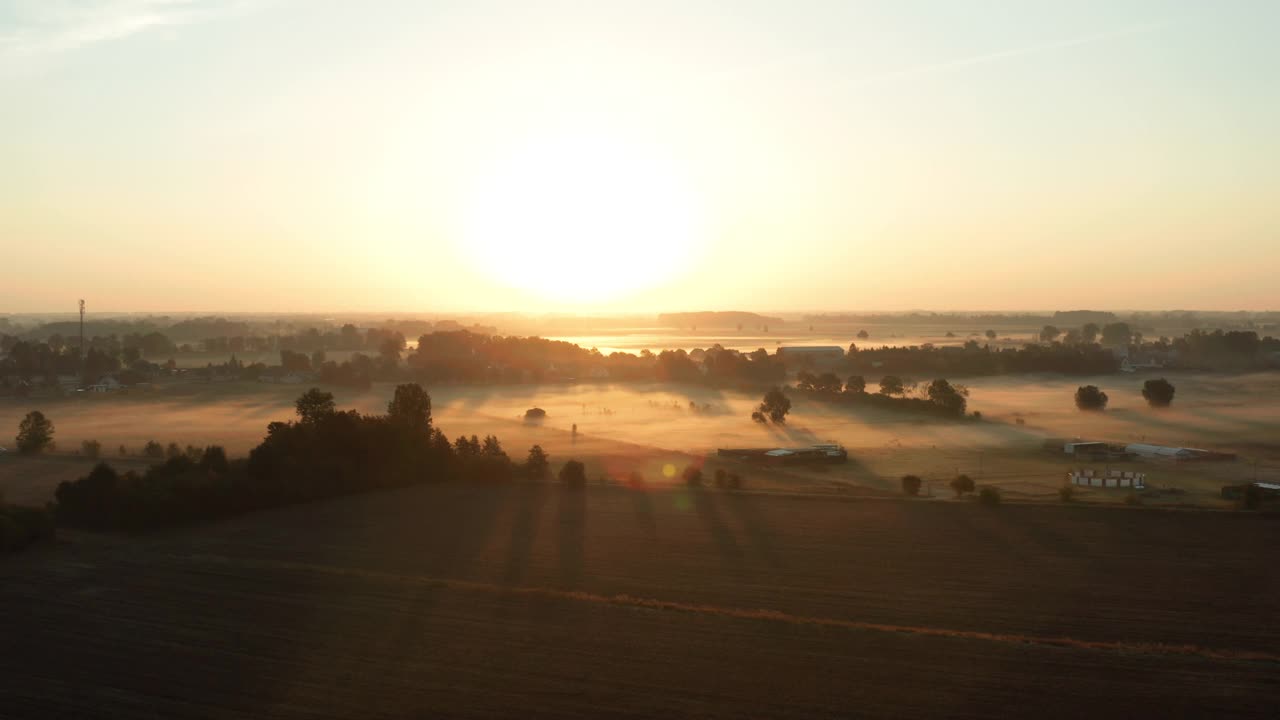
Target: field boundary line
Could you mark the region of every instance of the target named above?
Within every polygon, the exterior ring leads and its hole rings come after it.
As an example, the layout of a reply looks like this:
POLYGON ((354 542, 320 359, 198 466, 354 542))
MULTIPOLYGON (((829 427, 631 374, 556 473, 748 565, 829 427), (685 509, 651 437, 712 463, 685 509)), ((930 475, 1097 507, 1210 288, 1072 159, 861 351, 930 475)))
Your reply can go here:
POLYGON ((1196 645, 1105 640, 1086 640, 1062 636, 1047 636, 954 629, 920 625, 907 625, 801 615, 775 610, 745 608, 647 598, 624 594, 610 595, 580 591, 528 586, 509 586, 465 580, 402 574, 318 564, 263 560, 243 560, 214 555, 169 556, 173 560, 258 569, 293 570, 403 584, 407 584, 500 595, 546 598, 626 608, 642 609, 824 628, 979 641, 1013 645, 1029 645, 1147 655, 1195 657, 1213 660, 1249 661, 1280 663, 1280 654, 1249 650, 1210 648, 1196 645))

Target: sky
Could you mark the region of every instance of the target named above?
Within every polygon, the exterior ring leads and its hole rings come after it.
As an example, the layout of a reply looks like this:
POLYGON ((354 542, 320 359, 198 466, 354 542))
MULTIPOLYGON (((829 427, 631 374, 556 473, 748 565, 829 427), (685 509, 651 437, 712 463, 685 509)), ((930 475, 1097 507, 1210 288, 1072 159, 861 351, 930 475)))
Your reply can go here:
POLYGON ((97 308, 124 311, 427 311, 642 312, 684 309, 801 310, 1280 309, 1274 276, 1280 264, 1280 59, 1280 2, 1105 2, 652 0, 645 2, 222 0, 0 0, 0 313, 72 311, 81 296, 97 308))

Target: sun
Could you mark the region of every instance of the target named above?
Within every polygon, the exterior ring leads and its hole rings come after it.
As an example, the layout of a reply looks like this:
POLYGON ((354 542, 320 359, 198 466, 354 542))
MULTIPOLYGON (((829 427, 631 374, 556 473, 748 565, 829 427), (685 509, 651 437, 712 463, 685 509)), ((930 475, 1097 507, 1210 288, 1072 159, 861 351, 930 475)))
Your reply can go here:
POLYGON ((601 136, 578 134, 544 138, 505 155, 480 177, 467 196, 461 236, 468 257, 481 272, 500 283, 556 301, 579 304, 613 299, 666 283, 687 272, 701 243, 695 200, 682 175, 662 153, 644 145, 601 136))

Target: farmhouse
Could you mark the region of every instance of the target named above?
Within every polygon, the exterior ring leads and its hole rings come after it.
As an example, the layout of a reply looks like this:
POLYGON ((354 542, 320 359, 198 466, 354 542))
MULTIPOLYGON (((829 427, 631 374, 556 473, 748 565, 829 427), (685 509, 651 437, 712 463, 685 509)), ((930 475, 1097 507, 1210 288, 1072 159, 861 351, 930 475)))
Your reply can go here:
POLYGON ((115 391, 122 388, 121 383, 113 377, 107 376, 100 379, 97 383, 90 385, 86 388, 89 392, 103 393, 115 391))
POLYGON ((778 348, 776 355, 788 364, 797 363, 829 364, 841 361, 845 356, 845 350, 837 346, 792 346, 778 348))

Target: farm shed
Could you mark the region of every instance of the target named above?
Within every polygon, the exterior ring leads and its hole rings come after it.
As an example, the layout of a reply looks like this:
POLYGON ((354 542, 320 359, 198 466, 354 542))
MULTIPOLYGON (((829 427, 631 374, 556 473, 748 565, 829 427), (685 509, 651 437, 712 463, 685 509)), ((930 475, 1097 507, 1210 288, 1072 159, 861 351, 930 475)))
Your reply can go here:
POLYGON ((1243 498, 1246 488, 1252 485, 1260 489, 1263 499, 1273 499, 1280 498, 1280 484, 1259 482, 1228 486, 1224 486, 1221 490, 1221 495, 1222 499, 1238 500, 1243 498))
POLYGON ((1192 461, 1236 460, 1236 454, 1193 448, 1186 448, 1137 443, 1126 445, 1126 452, 1143 457, 1161 459, 1169 459, 1180 462, 1192 461))
POLYGON ((1111 488, 1144 489, 1146 474, 1141 472, 1115 470, 1103 471, 1098 471, 1091 469, 1080 469, 1069 472, 1067 478, 1069 484, 1086 487, 1111 488))
POLYGON ((1169 459, 1179 459, 1190 458, 1194 454, 1192 450, 1185 448, 1139 443, 1131 443, 1125 447, 1125 451, 1141 457, 1169 459))
POLYGON ((1066 454, 1105 452, 1109 449, 1107 443, 1094 441, 1076 441, 1074 442, 1068 442, 1063 444, 1063 449, 1066 454))

